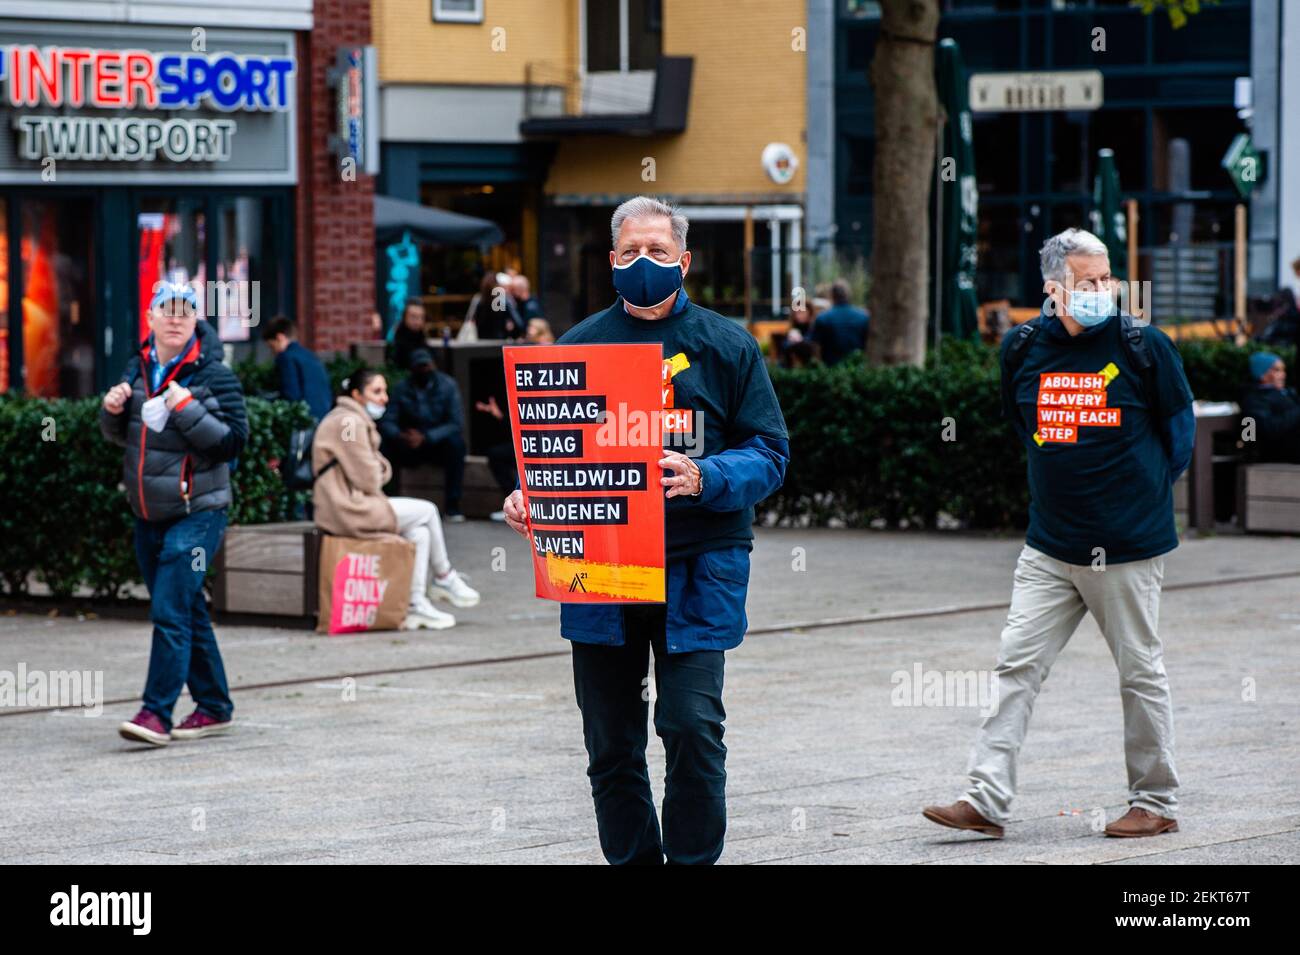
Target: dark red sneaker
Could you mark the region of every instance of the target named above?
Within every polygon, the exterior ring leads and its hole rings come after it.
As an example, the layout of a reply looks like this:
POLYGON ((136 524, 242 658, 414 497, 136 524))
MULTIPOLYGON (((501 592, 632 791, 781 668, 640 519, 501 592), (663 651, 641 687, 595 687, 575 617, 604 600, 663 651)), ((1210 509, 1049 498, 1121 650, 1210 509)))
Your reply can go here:
POLYGON ((171 737, 158 716, 149 710, 142 708, 132 720, 124 722, 119 725, 119 735, 128 740, 142 742, 156 746, 162 746, 167 745, 171 737))
POLYGON ((177 739, 197 739, 205 736, 223 733, 231 727, 233 720, 220 721, 197 709, 180 724, 173 729, 172 736, 177 739))

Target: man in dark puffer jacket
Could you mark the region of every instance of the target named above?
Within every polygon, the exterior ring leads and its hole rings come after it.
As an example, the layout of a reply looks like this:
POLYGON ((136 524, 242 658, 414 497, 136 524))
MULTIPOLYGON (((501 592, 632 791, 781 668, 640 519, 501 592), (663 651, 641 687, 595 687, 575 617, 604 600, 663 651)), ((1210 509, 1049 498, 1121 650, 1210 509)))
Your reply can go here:
POLYGON ((125 448, 123 478, 130 506, 136 517, 135 542, 138 561, 151 597, 151 618, 154 625, 149 670, 140 713, 118 728, 122 737, 161 746, 174 739, 196 738, 224 731, 231 725, 233 706, 202 587, 207 566, 219 549, 231 501, 230 464, 242 451, 248 432, 243 394, 236 375, 221 362, 222 346, 214 327, 199 318, 199 298, 189 286, 164 285, 151 303, 150 334, 139 355, 127 362, 122 381, 105 394, 99 419, 105 438, 125 448), (198 708, 173 730, 172 711, 186 683, 198 708))

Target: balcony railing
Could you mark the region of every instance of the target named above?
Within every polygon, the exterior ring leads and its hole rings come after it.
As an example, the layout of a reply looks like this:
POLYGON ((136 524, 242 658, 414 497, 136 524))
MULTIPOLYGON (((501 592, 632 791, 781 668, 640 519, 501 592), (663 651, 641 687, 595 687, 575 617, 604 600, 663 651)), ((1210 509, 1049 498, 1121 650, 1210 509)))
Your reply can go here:
POLYGON ((591 73, 576 71, 565 64, 537 60, 526 65, 524 116, 520 131, 528 134, 550 134, 603 132, 639 135, 680 132, 686 128, 693 58, 660 56, 654 70, 597 72, 591 73))

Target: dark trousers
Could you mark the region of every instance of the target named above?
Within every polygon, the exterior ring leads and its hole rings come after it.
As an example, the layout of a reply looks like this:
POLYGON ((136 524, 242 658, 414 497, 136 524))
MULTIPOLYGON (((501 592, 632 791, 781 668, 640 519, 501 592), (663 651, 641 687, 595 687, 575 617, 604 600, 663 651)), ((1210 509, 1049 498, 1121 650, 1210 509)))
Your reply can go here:
POLYGON ((452 514, 460 512, 467 448, 462 434, 457 433, 436 443, 426 441, 417 448, 412 449, 401 441, 386 442, 381 450, 395 467, 402 468, 428 464, 442 467, 445 472, 445 511, 452 514))
POLYGON ((487 462, 492 475, 505 495, 509 495, 518 485, 518 477, 515 464, 513 445, 507 441, 496 445, 489 446, 486 451, 487 462))
POLYGON ((610 864, 663 864, 666 856, 668 864, 713 864, 722 852, 726 825, 723 685, 724 651, 702 651, 668 654, 665 643, 665 606, 625 606, 624 611, 625 644, 617 647, 573 642, 572 654, 577 704, 581 709, 600 844, 610 864), (645 755, 648 733, 648 660, 651 646, 654 652, 654 726, 667 751, 662 836, 656 815, 645 755))
POLYGON ((151 599, 152 645, 143 703, 170 731, 174 706, 186 684, 199 709, 222 722, 230 719, 233 709, 226 676, 211 623, 203 588, 206 569, 215 558, 226 526, 226 510, 205 510, 170 522, 152 522, 137 519, 134 538, 138 562, 151 599))

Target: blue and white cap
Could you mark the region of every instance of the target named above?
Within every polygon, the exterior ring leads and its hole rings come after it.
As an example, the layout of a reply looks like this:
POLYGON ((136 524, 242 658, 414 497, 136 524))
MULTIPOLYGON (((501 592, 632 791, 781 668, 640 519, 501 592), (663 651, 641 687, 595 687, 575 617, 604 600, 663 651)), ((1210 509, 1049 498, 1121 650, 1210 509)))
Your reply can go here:
POLYGON ((190 286, 183 283, 169 283, 165 282, 160 284, 150 304, 151 310, 178 300, 188 303, 197 311, 201 311, 201 306, 196 291, 190 286))

